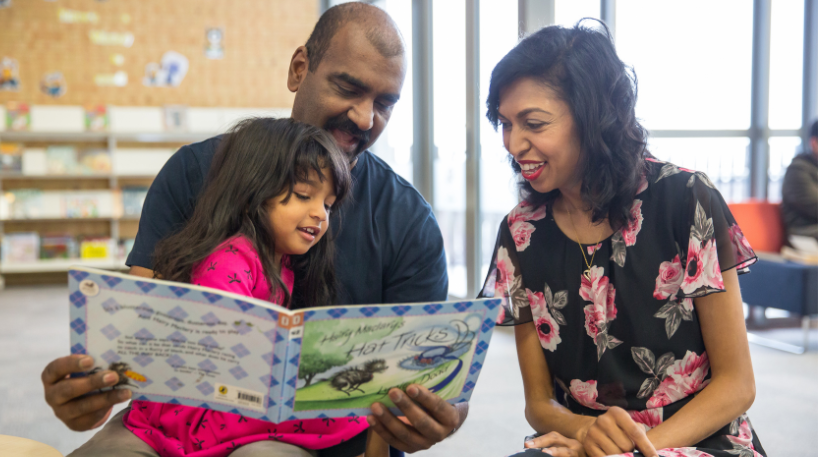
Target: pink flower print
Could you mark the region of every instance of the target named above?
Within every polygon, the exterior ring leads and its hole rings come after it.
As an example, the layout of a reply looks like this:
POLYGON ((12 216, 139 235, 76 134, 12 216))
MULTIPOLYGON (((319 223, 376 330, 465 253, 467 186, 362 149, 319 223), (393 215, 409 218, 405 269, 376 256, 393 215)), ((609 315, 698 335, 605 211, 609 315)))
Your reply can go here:
POLYGON ((658 300, 666 299, 678 291, 682 283, 684 275, 679 255, 676 255, 672 261, 663 261, 659 268, 659 274, 656 279, 655 289, 653 295, 658 300))
POLYGON ((718 256, 715 240, 711 239, 702 246, 700 241, 696 237, 692 236, 689 243, 687 259, 686 273, 681 285, 682 290, 686 296, 693 296, 700 288, 711 289, 723 289, 723 278, 719 267, 718 256))
POLYGON ((663 408, 654 408, 641 411, 628 411, 628 413, 635 422, 643 425, 646 431, 647 431, 657 426, 663 422, 663 408))
POLYGON ((543 348, 552 352, 556 350, 558 344, 562 342, 559 332, 559 326, 557 323, 548 312, 547 308, 543 308, 542 313, 535 313, 535 321, 534 321, 539 339, 543 348))
POLYGON ((546 210, 544 205, 536 207, 525 202, 520 202, 508 215, 508 224, 518 252, 524 251, 530 244, 531 235, 535 231, 535 227, 528 222, 544 219, 546 215, 546 210))
POLYGON ((586 407, 597 410, 608 410, 609 407, 601 404, 596 401, 598 396, 597 385, 597 380, 591 380, 584 382, 578 379, 573 379, 570 383, 569 391, 571 395, 577 402, 586 407))
POLYGON ((740 267, 747 260, 755 257, 755 253, 747 240, 744 236, 740 228, 737 224, 733 224, 728 230, 734 250, 736 254, 736 261, 740 267))
POLYGON ((672 448, 657 450, 658 455, 661 457, 713 457, 711 454, 700 451, 695 448, 691 447, 686 447, 682 448, 672 448))
POLYGON ((526 288, 526 294, 533 314, 534 313, 542 313, 543 311, 548 312, 546 302, 544 296, 542 292, 533 292, 526 288))
POLYGON ((608 322, 616 318, 617 311, 614 300, 616 292, 614 286, 609 282, 609 278, 604 275, 604 268, 597 266, 593 266, 590 271, 590 279, 583 276, 581 282, 580 295, 583 300, 592 302, 595 309, 594 313, 602 319, 602 322, 608 322))
POLYGON ((752 447, 753 434, 748 421, 742 418, 740 421, 738 436, 727 435, 727 438, 733 443, 743 446, 752 447))
POLYGON ((636 242, 636 238, 641 229, 643 218, 641 211, 642 201, 637 199, 635 199, 630 211, 631 219, 626 226, 621 229, 622 236, 625 242, 626 246, 633 246, 636 242))
POLYGON ((510 296, 513 282, 515 277, 515 269, 511 260, 505 247, 500 247, 497 251, 495 285, 495 291, 496 291, 503 296, 510 296))
POLYGON ((530 244, 530 239, 532 234, 535 230, 535 227, 531 224, 527 222, 519 222, 514 224, 510 228, 511 232, 517 251, 520 252, 524 251, 530 244))
POLYGON ((602 243, 601 242, 594 246, 587 246, 587 249, 588 255, 593 255, 597 250, 601 249, 602 245, 602 243))
POLYGON ((709 360, 705 352, 700 356, 688 350, 683 359, 675 361, 666 371, 667 377, 662 381, 646 404, 647 408, 656 408, 666 406, 701 390, 710 382, 704 380, 709 371, 709 360))

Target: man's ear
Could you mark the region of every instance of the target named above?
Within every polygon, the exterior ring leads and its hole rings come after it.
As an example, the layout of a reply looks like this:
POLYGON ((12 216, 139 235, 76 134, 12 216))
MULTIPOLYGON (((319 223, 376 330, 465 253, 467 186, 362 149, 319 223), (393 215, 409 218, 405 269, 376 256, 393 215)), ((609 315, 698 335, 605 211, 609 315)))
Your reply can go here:
POLYGON ((307 55, 307 50, 305 46, 299 46, 292 56, 288 72, 287 85, 288 89, 292 92, 297 92, 300 86, 303 82, 309 69, 309 59, 307 55))

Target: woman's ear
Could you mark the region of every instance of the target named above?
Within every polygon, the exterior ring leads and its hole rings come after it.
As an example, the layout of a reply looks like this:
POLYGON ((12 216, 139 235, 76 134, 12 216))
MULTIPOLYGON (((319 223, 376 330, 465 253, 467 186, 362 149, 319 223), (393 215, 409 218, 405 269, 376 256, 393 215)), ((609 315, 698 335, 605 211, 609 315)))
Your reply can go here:
POLYGON ((292 92, 297 92, 304 80, 309 69, 309 59, 307 54, 307 50, 305 46, 299 46, 292 56, 288 72, 287 87, 292 92))

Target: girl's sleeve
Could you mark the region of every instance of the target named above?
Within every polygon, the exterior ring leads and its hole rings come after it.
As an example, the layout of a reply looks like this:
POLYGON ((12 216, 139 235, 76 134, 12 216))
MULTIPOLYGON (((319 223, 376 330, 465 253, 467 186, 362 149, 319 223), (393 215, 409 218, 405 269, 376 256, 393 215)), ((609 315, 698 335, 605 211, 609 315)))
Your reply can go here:
POLYGON ((683 265, 685 269, 681 288, 686 298, 693 298, 724 291, 722 272, 735 268, 739 274, 748 272, 748 267, 757 261, 757 256, 743 234, 720 193, 704 173, 697 172, 690 175, 687 184, 686 198, 682 206, 683 212, 681 218, 684 224, 679 231, 683 238, 677 240, 683 265))
POLYGON ((477 298, 490 298, 503 297, 503 309, 498 317, 498 325, 512 326, 532 322, 533 318, 523 282, 516 247, 511 234, 506 216, 501 223, 489 271, 482 290, 477 298))
POLYGON ((190 281, 200 286, 209 287, 245 296, 252 297, 260 264, 254 253, 252 253, 239 243, 222 245, 196 267, 190 281))

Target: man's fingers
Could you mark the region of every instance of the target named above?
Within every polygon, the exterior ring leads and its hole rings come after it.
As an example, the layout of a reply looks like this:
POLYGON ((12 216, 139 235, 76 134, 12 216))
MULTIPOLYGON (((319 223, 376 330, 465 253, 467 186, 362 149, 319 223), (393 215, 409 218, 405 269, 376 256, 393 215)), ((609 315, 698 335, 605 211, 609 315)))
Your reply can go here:
POLYGON ((45 395, 47 403, 54 408, 69 402, 79 397, 104 387, 110 387, 114 385, 118 382, 118 375, 112 371, 106 371, 92 375, 79 378, 65 378, 59 382, 49 385, 45 385, 45 395))
POLYGON ((392 389, 389 393, 390 398, 410 422, 413 427, 425 437, 436 443, 446 438, 457 425, 459 421, 459 415, 456 408, 422 386, 412 385, 407 388, 407 392, 403 392, 398 389, 392 389))
POLYGON ((389 446, 405 452, 413 453, 417 450, 408 444, 395 437, 389 430, 385 428, 379 420, 375 416, 371 415, 367 416, 367 420, 371 427, 389 446))
POLYGON ((113 405, 126 401, 131 398, 131 392, 126 389, 116 389, 110 391, 89 396, 73 400, 61 406, 60 417, 65 420, 74 420, 77 418, 95 414, 99 416, 99 412, 110 411, 113 405))
POLYGON ((77 354, 56 359, 47 365, 41 376, 43 384, 47 386, 53 384, 71 374, 86 371, 93 367, 93 360, 90 356, 77 354))

